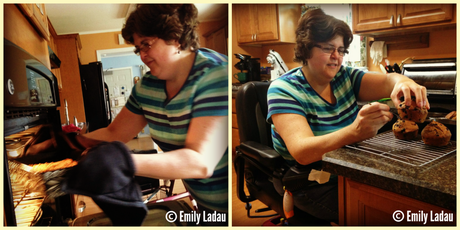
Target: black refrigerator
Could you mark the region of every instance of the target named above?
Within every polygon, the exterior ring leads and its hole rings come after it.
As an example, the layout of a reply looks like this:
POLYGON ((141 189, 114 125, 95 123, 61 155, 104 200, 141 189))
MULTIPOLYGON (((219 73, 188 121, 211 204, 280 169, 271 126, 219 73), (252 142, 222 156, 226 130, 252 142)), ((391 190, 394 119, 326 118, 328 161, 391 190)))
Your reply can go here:
POLYGON ((86 120, 88 127, 89 132, 108 126, 111 122, 111 112, 109 96, 108 87, 104 80, 103 70, 101 62, 93 62, 86 65, 80 65, 80 70, 82 89, 84 104, 86 120))

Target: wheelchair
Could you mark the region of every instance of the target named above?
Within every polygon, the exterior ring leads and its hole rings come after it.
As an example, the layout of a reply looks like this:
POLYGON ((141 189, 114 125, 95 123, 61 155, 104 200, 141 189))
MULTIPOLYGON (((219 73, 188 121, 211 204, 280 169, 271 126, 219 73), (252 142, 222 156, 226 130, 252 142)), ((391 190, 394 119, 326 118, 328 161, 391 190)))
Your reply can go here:
POLYGON ((319 219, 295 207, 294 208, 294 216, 287 218, 283 209, 283 191, 278 191, 283 184, 283 178, 288 170, 292 171, 296 173, 295 177, 299 182, 306 181, 308 177, 308 173, 303 173, 301 165, 289 166, 285 161, 272 147, 271 129, 270 124, 266 122, 267 112, 267 92, 271 82, 259 82, 253 81, 244 84, 238 89, 236 100, 237 120, 239 129, 240 141, 240 145, 236 149, 236 155, 234 161, 234 165, 237 178, 237 196, 241 202, 246 203, 247 215, 250 218, 270 217, 272 215, 251 215, 252 201, 259 200, 268 207, 254 212, 261 213, 272 210, 276 212, 278 216, 271 219, 275 225, 280 222, 285 222, 285 225, 300 226, 326 226, 332 224, 327 221, 319 219), (245 185, 249 193, 248 195, 245 191, 245 185))

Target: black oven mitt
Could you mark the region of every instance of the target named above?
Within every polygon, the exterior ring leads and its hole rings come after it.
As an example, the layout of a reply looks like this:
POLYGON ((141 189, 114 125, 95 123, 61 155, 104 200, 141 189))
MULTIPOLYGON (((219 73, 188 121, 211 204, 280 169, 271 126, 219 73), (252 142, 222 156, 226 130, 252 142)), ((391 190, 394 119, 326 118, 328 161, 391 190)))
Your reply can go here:
POLYGON ((142 200, 142 194, 139 186, 134 179, 135 168, 131 157, 131 153, 127 146, 121 142, 116 141, 114 142, 105 142, 89 149, 84 156, 76 166, 68 171, 65 179, 62 185, 62 190, 67 193, 74 194, 79 194, 91 197, 94 201, 104 212, 111 220, 114 226, 140 226, 142 223, 148 211, 146 206, 142 200))
POLYGON ((81 136, 77 139, 77 133, 65 133, 61 130, 55 131, 52 126, 42 126, 27 143, 26 143, 22 152, 15 160, 25 164, 33 164, 58 161, 70 158, 76 160, 80 158, 82 153, 86 148, 86 146, 93 146, 102 142, 81 136))

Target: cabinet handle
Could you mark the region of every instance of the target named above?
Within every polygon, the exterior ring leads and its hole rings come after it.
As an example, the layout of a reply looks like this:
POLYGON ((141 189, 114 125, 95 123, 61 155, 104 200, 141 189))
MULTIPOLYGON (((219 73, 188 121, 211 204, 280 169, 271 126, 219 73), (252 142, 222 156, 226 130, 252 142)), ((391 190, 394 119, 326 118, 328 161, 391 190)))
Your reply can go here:
POLYGON ((254 41, 257 41, 257 34, 254 34, 254 39, 255 37, 254 41))
POLYGON ((390 20, 389 24, 392 25, 393 25, 394 17, 394 15, 392 15, 390 19, 390 20))
POLYGON ((401 16, 399 13, 397 20, 397 24, 400 24, 401 22, 401 16))

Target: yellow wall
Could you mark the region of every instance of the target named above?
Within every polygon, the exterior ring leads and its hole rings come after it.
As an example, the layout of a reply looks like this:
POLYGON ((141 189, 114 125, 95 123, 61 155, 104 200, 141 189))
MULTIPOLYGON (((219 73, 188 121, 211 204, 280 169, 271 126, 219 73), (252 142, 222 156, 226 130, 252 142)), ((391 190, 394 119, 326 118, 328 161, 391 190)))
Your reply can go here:
POLYGON ((132 45, 122 44, 124 45, 119 45, 118 40, 118 35, 121 32, 105 32, 107 33, 90 34, 80 35, 81 45, 82 43, 81 56, 81 64, 86 64, 97 61, 97 57, 96 50, 112 49, 121 48, 132 47, 132 45))

